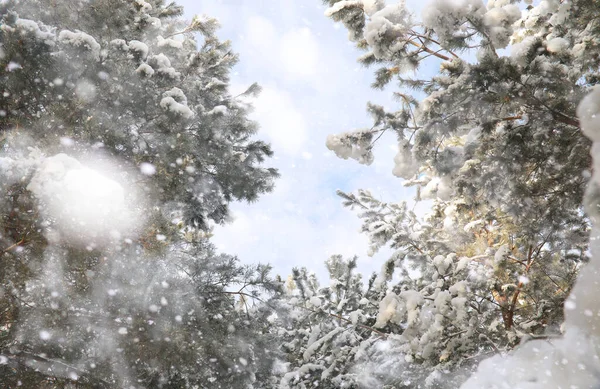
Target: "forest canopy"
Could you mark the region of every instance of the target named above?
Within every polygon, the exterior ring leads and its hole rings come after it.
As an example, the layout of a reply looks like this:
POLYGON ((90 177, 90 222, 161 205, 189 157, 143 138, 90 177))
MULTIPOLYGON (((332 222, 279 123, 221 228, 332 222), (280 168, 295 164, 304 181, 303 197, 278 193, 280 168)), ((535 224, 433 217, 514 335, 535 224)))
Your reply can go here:
POLYGON ((429 0, 417 14, 403 0, 324 0, 323 15, 346 27, 360 63, 373 71, 373 88, 395 98, 392 107, 365 101, 372 126, 323 135, 325 149, 350 162, 372 165, 385 141, 398 148, 389 180, 400 180, 416 197, 387 203, 370 190, 338 191, 342 205, 355 212, 369 241, 369 254, 391 253, 374 275, 358 272, 359 256, 332 255, 324 261, 329 279, 320 278, 303 264, 294 262, 292 274, 274 275, 270 264, 252 264, 217 249, 212 236, 215 226, 230 223, 232 202, 253 202, 276 187, 279 173, 273 166, 273 148, 257 135, 261 125, 250 117, 261 87, 255 83, 234 94, 230 74, 245 66, 228 41, 219 38, 219 21, 206 15, 185 19, 182 6, 160 0, 4 0, 0 4, 0 382, 2 388, 436 388, 593 388, 600 385, 600 321, 598 231, 600 170, 600 13, 596 0, 429 0), (414 211, 415 203, 428 208, 424 215, 414 211))

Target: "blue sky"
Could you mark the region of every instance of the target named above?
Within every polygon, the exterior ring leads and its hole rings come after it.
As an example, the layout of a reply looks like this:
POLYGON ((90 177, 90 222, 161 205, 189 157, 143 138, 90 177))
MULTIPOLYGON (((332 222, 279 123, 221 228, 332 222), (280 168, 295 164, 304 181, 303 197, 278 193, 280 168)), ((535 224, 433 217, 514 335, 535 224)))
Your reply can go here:
POLYGON ((390 93, 372 90, 370 86, 373 79, 372 70, 361 67, 356 60, 360 53, 347 38, 346 30, 323 15, 325 8, 319 0, 178 0, 185 8, 185 16, 190 19, 196 14, 206 14, 217 18, 223 26, 218 34, 221 39, 230 39, 240 59, 232 77, 232 91, 240 91, 257 81, 264 89, 254 103, 255 111, 252 116, 262 126, 258 137, 271 142, 276 155, 268 164, 279 169, 281 176, 273 193, 262 196, 258 203, 232 205, 234 221, 225 227, 216 227, 214 240, 220 250, 238 255, 243 262, 273 264, 276 273, 286 277, 294 266, 305 266, 322 277, 325 273, 324 260, 333 254, 359 255, 359 270, 367 275, 381 266, 389 253, 382 253, 371 258, 367 256, 367 238, 359 232, 360 222, 354 213, 342 207, 340 200, 335 194, 336 189, 354 191, 360 188, 369 189, 384 201, 399 201, 412 198, 412 193, 402 186, 402 181, 391 174, 397 146, 393 136, 380 138, 374 164, 365 167, 352 160, 341 160, 325 147, 326 135, 371 126, 371 120, 366 113, 366 101, 372 101, 392 109, 396 103, 391 100, 390 93))

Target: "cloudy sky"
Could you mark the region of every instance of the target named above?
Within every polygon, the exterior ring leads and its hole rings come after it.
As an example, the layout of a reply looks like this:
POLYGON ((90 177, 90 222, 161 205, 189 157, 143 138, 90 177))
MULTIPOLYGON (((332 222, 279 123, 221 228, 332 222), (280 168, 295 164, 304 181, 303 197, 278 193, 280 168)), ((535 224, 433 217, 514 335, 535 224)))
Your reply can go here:
POLYGON ((381 199, 387 201, 398 201, 411 198, 412 194, 391 172, 397 147, 393 137, 383 138, 379 141, 375 162, 370 166, 363 166, 352 160, 342 161, 325 147, 326 135, 371 126, 371 120, 366 113, 366 101, 372 101, 390 108, 397 104, 389 98, 391 93, 371 90, 372 71, 361 67, 355 60, 360 53, 348 40, 346 30, 323 15, 325 9, 320 0, 179 0, 190 20, 194 14, 206 14, 217 18, 221 23, 220 38, 232 40, 234 50, 240 55, 240 62, 234 70, 232 88, 240 91, 257 81, 264 89, 256 100, 253 116, 261 125, 259 137, 271 142, 276 156, 269 164, 279 169, 281 176, 273 193, 264 196, 255 204, 233 204, 234 222, 224 227, 218 227, 215 232, 215 242, 222 251, 238 255, 243 262, 273 264, 276 273, 286 277, 294 266, 305 266, 321 276, 325 274, 324 260, 332 254, 359 255, 359 269, 367 274, 380 268, 387 253, 367 257, 367 237, 359 233, 360 221, 351 211, 342 207, 340 200, 335 194, 336 189, 354 191, 360 188, 369 189, 381 199))

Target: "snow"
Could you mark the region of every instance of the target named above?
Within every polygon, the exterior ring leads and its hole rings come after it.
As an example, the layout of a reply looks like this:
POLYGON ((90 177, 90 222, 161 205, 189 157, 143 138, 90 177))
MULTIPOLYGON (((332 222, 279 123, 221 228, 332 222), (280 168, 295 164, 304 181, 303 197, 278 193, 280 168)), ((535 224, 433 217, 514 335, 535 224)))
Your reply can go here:
POLYGON ((176 49, 182 49, 183 47, 183 42, 181 41, 170 38, 165 39, 161 36, 157 36, 157 47, 162 48, 166 47, 176 49))
POLYGON ((303 365, 298 369, 292 372, 285 373, 282 378, 280 384, 279 389, 292 389, 291 382, 298 377, 303 376, 311 371, 316 370, 323 370, 324 368, 322 365, 309 363, 303 365))
POLYGON ((62 30, 59 34, 58 38, 59 42, 63 44, 85 49, 89 51, 95 59, 99 59, 101 47, 95 39, 90 35, 84 32, 80 31, 74 32, 67 30, 62 30))
POLYGON ((227 113, 228 109, 226 106, 222 105, 217 105, 219 106, 216 106, 205 114, 209 115, 224 115, 227 113))
POLYGON ((581 122, 581 127, 584 134, 594 142, 600 142, 600 86, 595 86, 592 90, 580 103, 577 109, 577 115, 581 122))
POLYGON ((19 18, 14 22, 17 28, 34 34, 35 37, 39 40, 52 47, 55 43, 56 38, 55 34, 50 31, 48 27, 39 24, 39 23, 32 20, 19 18))
POLYGON ((128 45, 129 50, 135 52, 141 59, 145 59, 148 56, 149 50, 148 46, 144 43, 140 41, 136 40, 131 40, 128 45))
POLYGON ((336 3, 331 7, 328 8, 324 13, 325 17, 330 17, 337 13, 343 9, 345 8, 349 8, 358 6, 362 6, 362 1, 360 0, 343 0, 336 3))
POLYGON ((409 14, 405 7, 403 0, 393 5, 388 5, 373 14, 365 27, 364 37, 371 48, 376 58, 381 59, 389 59, 397 51, 403 48, 404 44, 398 37, 405 36, 412 26, 412 22, 409 14), (400 43, 394 43, 390 46, 389 41, 389 37, 396 38, 391 41, 400 43))
MULTIPOLYGON (((475 374, 461 386, 461 389, 507 389, 511 388, 544 389, 579 388, 598 388, 600 373, 600 299, 598 299, 598 280, 600 276, 600 225, 595 221, 591 234, 590 245, 592 256, 589 262, 580 273, 573 289, 565 303, 565 334, 563 338, 551 342, 546 340, 532 340, 518 347, 508 356, 497 355, 481 362, 475 374)), ((591 91, 580 103, 577 110, 583 132, 593 141, 592 156, 596 166, 600 160, 600 121, 598 117, 600 113, 600 87, 594 87, 591 91)), ((598 197, 597 187, 600 180, 600 169, 594 169, 592 180, 590 184, 591 188, 586 195, 588 204, 596 204, 598 197)))
POLYGON ((207 89, 209 89, 216 86, 221 87, 223 87, 227 85, 227 83, 223 82, 223 81, 213 77, 206 85, 204 88, 207 89))
POLYGON ((337 13, 345 8, 359 7, 363 9, 363 10, 367 16, 372 17, 375 13, 379 11, 385 7, 385 0, 343 0, 336 3, 325 11, 325 16, 330 17, 337 13))
POLYGON ((78 242, 84 245, 105 243, 124 234, 131 233, 135 226, 136 220, 126 199, 125 188, 118 182, 107 174, 84 165, 76 159, 65 154, 58 154, 52 157, 42 158, 27 188, 43 203, 41 210, 47 217, 54 221, 52 227, 56 227, 59 233, 73 243, 78 242))
POLYGON ((135 0, 135 3, 139 6, 141 11, 144 12, 149 12, 153 9, 151 5, 147 2, 143 0, 135 0))
POLYGON ((385 7, 385 0, 362 0, 362 4, 364 12, 370 17, 385 7))
POLYGON ((417 172, 419 166, 412 155, 408 141, 402 140, 398 146, 398 151, 394 159, 394 167, 392 173, 396 176, 401 178, 408 179, 412 178, 417 172))
POLYGON ((142 174, 149 176, 154 175, 156 172, 156 167, 153 165, 149 163, 144 163, 146 162, 142 163, 141 163, 139 167, 142 174))
POLYGON ((22 69, 22 65, 16 62, 12 61, 11 62, 10 61, 6 67, 6 69, 9 73, 10 72, 17 70, 22 69))
POLYGON ((373 327, 380 328, 384 327, 390 322, 400 324, 403 318, 402 315, 402 303, 399 297, 394 292, 390 292, 379 302, 379 309, 376 321, 373 327))
POLYGON ((466 232, 471 232, 475 230, 481 226, 485 223, 485 221, 481 219, 477 219, 479 220, 475 220, 468 223, 463 227, 463 230, 466 232))
POLYGON ((332 339, 337 335, 346 329, 343 327, 337 327, 322 337, 317 340, 309 346, 306 349, 303 354, 304 361, 308 361, 313 354, 320 348, 325 346, 332 339))
POLYGON ((423 188, 421 191, 421 199, 433 199, 438 198, 442 200, 448 200, 452 193, 452 189, 449 182, 448 178, 433 177, 423 188))
POLYGON ((153 55, 148 57, 148 63, 160 74, 166 75, 171 78, 178 78, 181 74, 175 70, 171 65, 170 59, 164 54, 160 53, 161 54, 153 55))
POLYGON ((72 147, 75 143, 76 142, 72 139, 68 137, 61 137, 60 140, 61 145, 65 146, 66 147, 72 147))
POLYGON ((424 7, 422 11, 422 19, 425 26, 433 30, 444 40, 453 35, 463 23, 466 17, 477 19, 481 18, 486 11, 486 8, 481 0, 433 0, 424 7))
POLYGON ((315 307, 320 307, 322 303, 320 298, 315 296, 314 296, 309 299, 310 303, 315 307))
POLYGON ((80 79, 77 83, 75 89, 75 93, 77 97, 86 102, 91 102, 95 99, 96 95, 96 86, 90 81, 86 79, 80 79))
POLYGON ((530 280, 527 276, 521 275, 518 279, 520 283, 524 284, 528 284, 530 281, 530 280))
POLYGON ((557 38, 553 38, 547 42, 546 47, 549 52, 556 53, 561 53, 565 51, 569 48, 570 44, 568 40, 564 38, 560 37, 555 37, 557 38))
POLYGON ((136 73, 147 77, 151 77, 154 73, 155 72, 153 68, 147 64, 146 63, 142 63, 136 70, 136 73))
MULTIPOLYGON (((493 45, 497 48, 503 48, 507 46, 513 31, 511 25, 521 17, 521 12, 518 6, 513 4, 508 4, 501 6, 502 3, 496 2, 493 7, 486 12, 483 17, 483 22, 486 27, 488 27, 488 35, 493 45)), ((490 4, 488 2, 488 8, 490 8, 490 4)))
POLYGON ((566 2, 566 1, 561 3, 558 9, 550 18, 548 22, 552 25, 554 26, 558 26, 564 23, 565 21, 568 17, 571 11, 572 2, 566 2))
POLYGON ((47 341, 45 340, 50 340, 52 336, 50 332, 46 330, 41 330, 39 333, 39 338, 42 340, 47 341))
POLYGON ((509 246, 506 244, 500 247, 496 252, 494 256, 494 261, 498 264, 505 262, 508 257, 511 253, 509 246))
POLYGON ((367 137, 362 137, 359 131, 352 133, 343 133, 335 135, 335 134, 328 135, 326 142, 326 147, 335 153, 339 158, 346 159, 351 158, 356 160, 363 164, 370 165, 373 160, 373 155, 370 151, 371 144, 367 137), (348 141, 347 137, 357 137, 360 139, 356 142, 348 141))
POLYGON ((510 48, 510 54, 511 58, 516 64, 524 66, 527 64, 527 56, 530 52, 533 45, 536 43, 537 39, 534 37, 528 36, 521 41, 517 43, 513 43, 510 48))
POLYGON ((185 95, 181 89, 175 87, 170 90, 164 93, 163 92, 163 97, 160 102, 160 106, 164 109, 171 112, 181 116, 186 119, 191 119, 195 115, 193 111, 187 106, 187 99, 185 95))
POLYGON ((586 46, 585 42, 581 42, 583 43, 578 43, 573 46, 570 51, 573 56, 577 58, 583 56, 584 53, 585 55, 585 50, 586 46))
POLYGON ((127 44, 125 40, 121 39, 114 39, 109 42, 110 45, 118 50, 124 51, 128 51, 129 50, 129 46, 127 44))

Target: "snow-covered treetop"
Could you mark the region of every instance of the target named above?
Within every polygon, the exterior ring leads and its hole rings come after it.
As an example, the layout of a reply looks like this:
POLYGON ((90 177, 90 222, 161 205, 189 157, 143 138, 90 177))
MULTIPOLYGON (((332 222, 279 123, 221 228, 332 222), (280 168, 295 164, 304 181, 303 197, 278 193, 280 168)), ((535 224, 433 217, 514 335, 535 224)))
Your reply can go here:
MULTIPOLYGON (((209 240, 211 225, 227 221, 230 201, 253 200, 272 188, 277 171, 262 165, 272 153, 269 145, 252 137, 259 127, 247 117, 252 106, 229 93, 229 72, 238 59, 229 44, 216 37, 217 20, 204 16, 184 21, 181 7, 161 0, 0 1, 0 273, 0 387, 162 388, 173 387, 249 388, 257 381, 269 382, 271 366, 277 354, 268 328, 266 301, 278 293, 281 284, 270 278, 267 265, 241 265, 234 256, 219 254, 209 240)), ((244 95, 255 95, 261 88, 252 84, 244 95)))
POLYGON ((433 369, 427 385, 442 385, 444 370, 456 371, 473 366, 487 353, 501 353, 513 348, 522 338, 557 335, 563 318, 562 307, 582 263, 588 259, 589 218, 584 213, 582 202, 589 175, 591 141, 581 133, 583 123, 594 119, 591 101, 586 99, 576 115, 576 106, 598 80, 599 28, 595 3, 586 0, 526 2, 522 1, 436 0, 426 3, 420 16, 412 14, 404 2, 328 0, 325 14, 348 28, 350 39, 364 52, 358 61, 376 67, 374 87, 379 88, 395 83, 397 104, 389 110, 370 102, 366 108, 373 118, 373 127, 328 136, 326 144, 337 156, 369 164, 376 158, 376 143, 386 141, 385 133, 396 135, 398 147, 393 174, 416 189, 416 201, 432 200, 432 210, 423 218, 417 218, 406 203, 396 204, 384 203, 366 190, 356 194, 340 193, 345 205, 358 211, 374 252, 387 244, 396 250, 378 277, 393 284, 381 302, 377 324, 385 330, 400 335, 400 349, 418 363, 417 369, 433 369))
POLYGON ((232 200, 254 200, 259 194, 272 188, 275 170, 260 166, 264 159, 272 154, 268 144, 251 139, 258 126, 245 117, 250 107, 228 94, 229 70, 238 61, 229 43, 219 41, 215 35, 217 20, 199 16, 188 24, 178 17, 182 11, 180 7, 160 1, 127 1, 109 6, 104 1, 92 6, 85 2, 59 4, 51 10, 35 2, 9 2, 2 3, 2 62, 14 64, 15 70, 3 74, 2 120, 4 128, 18 127, 22 133, 45 133, 43 149, 48 155, 65 151, 61 138, 70 138, 69 152, 78 152, 92 145, 109 153, 122 155, 131 165, 151 164, 157 174, 142 176, 149 187, 158 189, 158 201, 168 207, 170 213, 189 224, 205 228, 212 222, 222 223, 227 217, 227 203, 232 200), (75 7, 89 10, 81 17, 72 11, 75 7), (245 155, 243 164, 235 155, 245 155))

